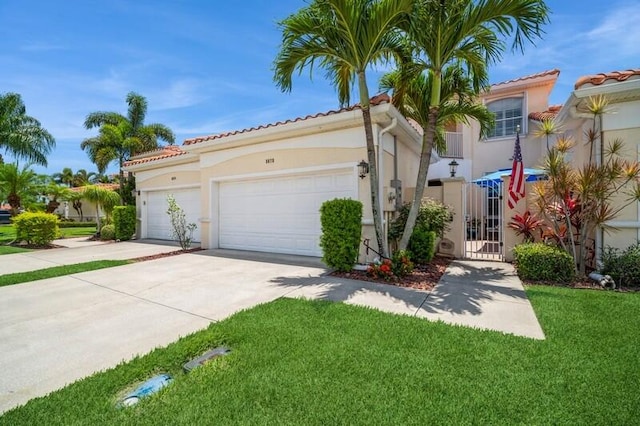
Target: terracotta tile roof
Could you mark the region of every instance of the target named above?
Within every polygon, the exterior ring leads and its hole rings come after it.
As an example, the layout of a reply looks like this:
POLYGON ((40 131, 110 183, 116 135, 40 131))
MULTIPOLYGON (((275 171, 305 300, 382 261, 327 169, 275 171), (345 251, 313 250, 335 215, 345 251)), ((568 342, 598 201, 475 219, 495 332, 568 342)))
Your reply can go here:
MULTIPOLYGON (((249 128, 213 135, 191 138, 184 141, 183 145, 191 145, 203 142, 221 139, 227 137, 250 132, 258 130, 265 129, 316 118, 328 116, 361 108, 358 103, 354 105, 336 110, 328 111, 287 120, 249 128)), ((370 99, 371 106, 376 106, 385 103, 390 103, 390 97, 386 94, 382 93, 375 96, 370 99)))
POLYGON ((574 88, 577 89, 586 84, 596 85, 600 85, 610 80, 614 80, 620 82, 624 81, 634 76, 640 76, 640 69, 628 69, 630 70, 618 71, 614 71, 606 73, 602 73, 591 75, 583 76, 578 79, 575 84, 574 88))
POLYGON ((557 76, 561 73, 559 69, 553 69, 538 73, 525 76, 514 79, 501 82, 497 83, 491 85, 492 88, 498 86, 504 85, 512 83, 524 81, 537 78, 554 75, 557 76))
POLYGON ((124 163, 124 166, 128 166, 151 162, 167 158, 174 157, 187 154, 180 147, 176 146, 166 146, 157 150, 151 151, 132 157, 131 160, 124 163))
MULTIPOLYGON (((89 186, 95 186, 108 190, 114 191, 120 188, 118 183, 96 183, 89 186)), ((68 188, 73 192, 80 192, 84 190, 86 186, 81 186, 79 187, 74 187, 68 188)))
POLYGON ((555 118, 558 113, 562 107, 562 105, 550 105, 548 109, 542 112, 533 112, 528 115, 528 118, 535 121, 541 121, 555 118))

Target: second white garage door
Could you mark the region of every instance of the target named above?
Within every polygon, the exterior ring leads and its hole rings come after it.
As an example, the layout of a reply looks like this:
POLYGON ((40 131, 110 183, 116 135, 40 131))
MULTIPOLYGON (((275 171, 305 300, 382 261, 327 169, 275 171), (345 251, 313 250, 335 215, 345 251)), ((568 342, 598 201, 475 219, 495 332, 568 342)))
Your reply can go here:
POLYGON ((219 189, 219 247, 225 248, 312 256, 322 256, 319 241, 321 230, 319 209, 323 202, 335 198, 356 198, 356 179, 352 168, 320 174, 291 176, 247 181, 227 182, 221 183, 219 189))
POLYGON ((147 193, 147 238, 166 240, 172 240, 172 229, 169 217, 167 213, 168 205, 167 196, 172 193, 178 205, 182 208, 185 213, 187 223, 195 223, 197 227, 193 235, 193 242, 200 242, 200 224, 199 220, 200 214, 200 188, 190 188, 162 191, 152 191, 147 193))

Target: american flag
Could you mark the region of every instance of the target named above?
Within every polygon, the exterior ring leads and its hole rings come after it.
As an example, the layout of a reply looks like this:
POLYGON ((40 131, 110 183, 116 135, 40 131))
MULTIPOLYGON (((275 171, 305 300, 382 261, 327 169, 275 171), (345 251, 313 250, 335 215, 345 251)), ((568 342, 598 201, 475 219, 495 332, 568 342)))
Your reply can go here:
POLYGON ((509 208, 513 209, 519 200, 525 196, 525 184, 524 169, 521 152, 519 137, 519 133, 517 131, 513 159, 513 164, 511 174, 511 178, 509 186, 509 191, 508 204, 509 208))

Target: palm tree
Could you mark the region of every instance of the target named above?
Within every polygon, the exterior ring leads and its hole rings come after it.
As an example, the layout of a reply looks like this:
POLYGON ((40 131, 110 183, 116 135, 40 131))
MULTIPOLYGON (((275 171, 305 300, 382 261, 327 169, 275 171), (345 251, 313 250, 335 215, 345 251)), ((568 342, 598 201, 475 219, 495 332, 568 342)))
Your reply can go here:
POLYGON ((316 0, 279 23, 283 33, 281 47, 274 64, 276 85, 286 93, 292 90, 292 75, 308 67, 311 73, 315 64, 325 69, 337 90, 340 105, 350 104, 351 91, 356 81, 363 118, 369 167, 372 210, 379 252, 388 257, 387 249, 383 243, 382 214, 379 207, 378 174, 370 109, 370 99, 366 71, 377 64, 401 59, 404 48, 404 39, 398 27, 411 11, 413 0, 316 0))
POLYGON ((88 172, 84 169, 80 169, 73 175, 73 186, 76 187, 84 186, 93 183, 95 183, 97 174, 94 172, 88 172))
MULTIPOLYGON (((29 162, 45 166, 47 165, 47 156, 55 146, 55 140, 52 135, 43 128, 38 120, 26 114, 26 108, 19 94, 13 93, 7 93, 5 94, 0 94, 0 148, 9 153, 18 159, 23 159, 29 162)), ((0 163, 2 163, 2 157, 0 154, 0 163)))
POLYGON ((0 188, 2 188, 3 195, 11 207, 11 213, 14 217, 17 214, 25 199, 35 199, 40 192, 42 181, 39 175, 32 170, 29 164, 20 169, 17 163, 8 163, 0 165, 0 188))
POLYGON ((50 181, 43 190, 47 196, 49 200, 46 207, 46 213, 53 213, 57 209, 60 204, 59 200, 66 200, 71 192, 68 187, 63 186, 56 183, 52 181, 50 181))
POLYGON ((111 214, 115 206, 119 205, 122 202, 119 194, 110 190, 102 188, 96 185, 90 185, 85 187, 81 194, 83 198, 87 199, 87 200, 96 204, 97 220, 97 231, 100 232, 101 226, 101 209, 104 210, 107 223, 109 223, 111 214))
POLYGON ((74 180, 74 174, 71 168, 66 167, 60 172, 52 174, 52 179, 57 183, 66 185, 71 188, 74 180))
POLYGON ((87 152, 91 161, 95 163, 98 168, 99 173, 104 173, 109 164, 114 161, 118 161, 120 172, 120 191, 122 192, 124 184, 122 165, 133 155, 158 148, 158 138, 172 145, 175 141, 174 133, 166 126, 162 124, 144 124, 148 106, 145 98, 131 91, 127 96, 128 111, 126 116, 119 113, 102 111, 90 113, 86 118, 84 122, 86 129, 99 128, 99 135, 84 140, 80 147, 87 152))
POLYGON ((488 83, 487 66, 501 59, 506 46, 503 39, 513 39, 512 48, 523 50, 525 41, 532 41, 542 35, 541 26, 548 22, 548 8, 543 0, 417 0, 409 23, 402 27, 408 34, 413 46, 415 64, 431 75, 431 88, 430 99, 423 143, 428 146, 423 147, 414 197, 399 247, 401 249, 406 248, 414 228, 425 186, 430 154, 434 145, 443 91, 443 76, 448 68, 461 66, 465 69, 474 89, 478 91, 488 83))
POLYGON ((84 221, 83 220, 82 200, 84 196, 82 192, 77 192, 71 191, 66 195, 65 200, 71 202, 74 209, 80 217, 80 222, 84 221))

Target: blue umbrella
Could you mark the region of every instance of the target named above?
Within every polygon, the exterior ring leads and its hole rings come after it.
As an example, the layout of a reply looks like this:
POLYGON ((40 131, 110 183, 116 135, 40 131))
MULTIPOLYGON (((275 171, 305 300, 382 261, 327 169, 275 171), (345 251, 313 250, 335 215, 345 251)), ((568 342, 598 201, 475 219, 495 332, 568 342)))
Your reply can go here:
MULTIPOLYGON (((509 176, 511 173, 511 168, 507 169, 501 169, 497 171, 490 173, 472 181, 474 183, 482 187, 496 188, 502 181, 502 176, 509 176)), ((524 170, 524 174, 526 177, 526 181, 529 182, 546 179, 546 175, 544 170, 525 168, 524 170)))

